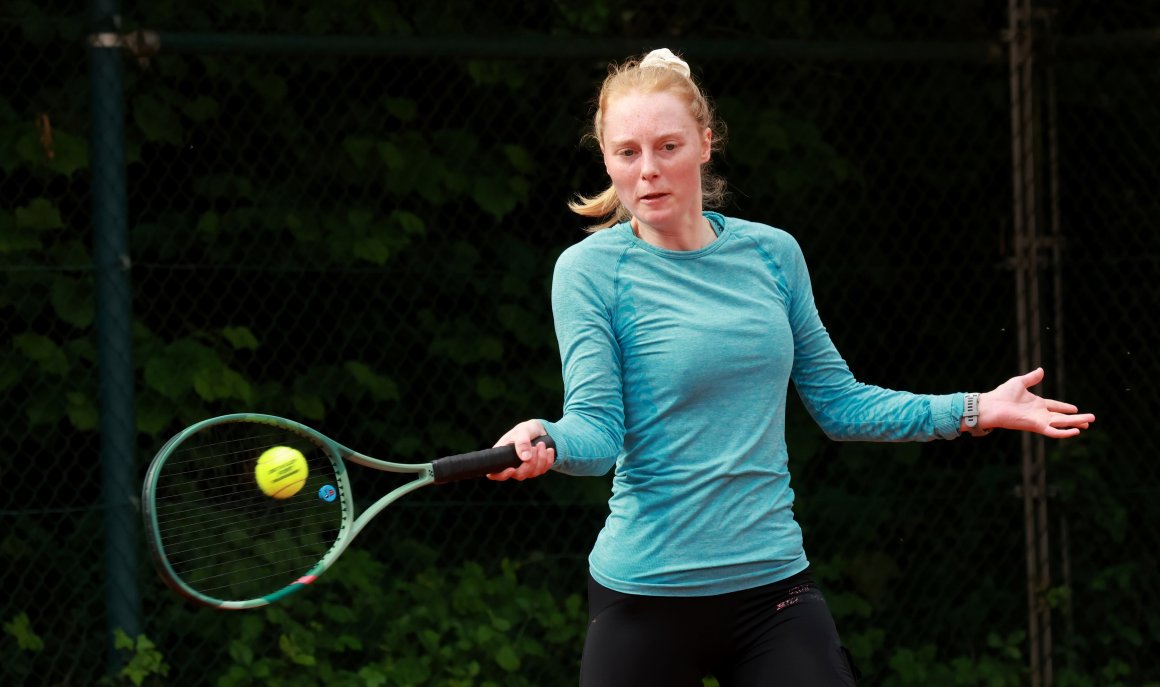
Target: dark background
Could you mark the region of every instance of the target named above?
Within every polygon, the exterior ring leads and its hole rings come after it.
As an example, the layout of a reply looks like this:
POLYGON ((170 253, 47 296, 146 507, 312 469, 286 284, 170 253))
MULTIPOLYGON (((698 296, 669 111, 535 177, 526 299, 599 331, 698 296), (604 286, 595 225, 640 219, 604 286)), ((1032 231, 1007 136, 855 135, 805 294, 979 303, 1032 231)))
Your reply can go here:
MULTIPOLYGON (((607 183, 596 152, 580 143, 607 63, 665 45, 684 54, 728 125, 728 143, 715 164, 732 189, 726 213, 783 227, 803 244, 824 321, 859 379, 931 394, 991 388, 1021 370, 1020 337, 1042 342, 1046 394, 1064 397, 1100 419, 1081 440, 1046 443, 1047 527, 1027 538, 1021 438, 1008 433, 921 445, 833 444, 795 404, 790 423, 791 466, 807 548, 846 641, 872 685, 1143 685, 1160 683, 1157 565, 1156 371, 1160 107, 1156 3, 1036 3, 1034 103, 1018 134, 1031 142, 1034 195, 1016 195, 1008 5, 978 0, 855 3, 751 0, 652 2, 395 3, 226 1, 205 8, 177 2, 123 3, 123 30, 159 30, 160 53, 122 59, 133 384, 136 486, 159 445, 183 426, 208 416, 249 410, 292 417, 370 455, 408 462, 489 445, 518 419, 559 415, 562 388, 547 296, 554 257, 585 234, 564 204, 607 183), (1038 321, 1019 318, 1015 229, 1032 207, 1041 236, 1038 321), (1051 622, 1050 638, 1029 635, 1029 588, 1051 622), (1028 580, 1027 543, 1045 547, 1049 575, 1028 580), (1031 656, 1031 647, 1051 646, 1050 675, 1031 656), (226 47, 222 33, 258 36, 226 47), (303 37, 288 50, 273 37, 303 37)), ((4 684, 574 685, 584 627, 585 556, 606 512, 608 479, 553 476, 522 484, 467 483, 416 494, 379 517, 318 586, 275 608, 233 615, 192 609, 162 586, 148 565, 135 523, 108 533, 102 487, 99 370, 94 251, 94 131, 85 19, 71 3, 0 2, 0 287, 0 477, 0 570, 4 684), (108 585, 106 541, 129 542, 140 585, 108 585), (130 607, 141 598, 140 625, 108 664, 111 607, 130 607)), ((355 485, 369 499, 387 479, 364 474, 355 485)))

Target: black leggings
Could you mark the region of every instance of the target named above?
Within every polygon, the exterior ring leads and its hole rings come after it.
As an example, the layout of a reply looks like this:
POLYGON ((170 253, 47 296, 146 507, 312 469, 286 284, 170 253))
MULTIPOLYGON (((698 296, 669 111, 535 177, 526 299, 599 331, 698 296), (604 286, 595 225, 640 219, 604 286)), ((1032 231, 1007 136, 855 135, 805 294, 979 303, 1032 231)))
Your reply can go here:
POLYGON ((723 687, 854 687, 856 671, 841 643, 824 598, 806 571, 769 586, 709 597, 654 597, 625 594, 607 589, 589 577, 589 622, 581 673, 580 687, 701 687, 703 676, 714 675, 723 687))

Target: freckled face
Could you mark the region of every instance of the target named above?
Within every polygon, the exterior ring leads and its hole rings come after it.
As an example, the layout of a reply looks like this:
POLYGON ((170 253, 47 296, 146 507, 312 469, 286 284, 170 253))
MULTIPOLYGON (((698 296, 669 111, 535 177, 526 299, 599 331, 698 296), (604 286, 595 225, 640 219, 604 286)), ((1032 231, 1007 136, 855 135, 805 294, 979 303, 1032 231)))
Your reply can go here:
POLYGON ((603 113, 601 146, 607 171, 620 200, 639 225, 669 235, 695 230, 702 223, 701 166, 709 160, 711 148, 711 129, 700 127, 684 102, 669 92, 644 93, 632 92, 612 98, 606 105, 603 113))

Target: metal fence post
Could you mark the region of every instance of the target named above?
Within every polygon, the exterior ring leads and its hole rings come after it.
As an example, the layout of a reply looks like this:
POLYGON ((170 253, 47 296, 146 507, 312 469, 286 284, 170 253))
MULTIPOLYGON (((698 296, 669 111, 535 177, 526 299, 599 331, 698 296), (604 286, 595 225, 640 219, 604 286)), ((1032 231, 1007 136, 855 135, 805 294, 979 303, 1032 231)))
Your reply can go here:
MULTIPOLYGON (((1039 178, 1045 167, 1042 163, 1040 133, 1044 113, 1037 97, 1038 82, 1036 57, 1037 39, 1037 15, 1033 0, 1009 0, 1009 37, 1012 141, 1014 271, 1019 365, 1024 372, 1043 364, 1041 270, 1058 267, 1058 248, 1040 255, 1044 248, 1052 247, 1054 237, 1040 236, 1042 185, 1039 178)), ((1052 614, 1046 596, 1051 584, 1045 442, 1041 436, 1025 433, 1021 436, 1022 478, 1019 492, 1023 501, 1028 610, 1029 667, 1032 687, 1050 687, 1053 682, 1052 614)), ((1060 297, 1057 280, 1055 297, 1060 297)))
MULTIPOLYGON (((91 152, 95 274, 97 290, 97 322, 102 481, 105 516, 105 587, 109 641, 118 628, 133 638, 141 633, 141 603, 138 585, 137 535, 138 505, 135 454, 134 381, 131 338, 131 304, 124 153, 124 119, 122 56, 119 48, 102 39, 116 33, 120 22, 118 0, 89 0, 89 18, 92 31, 89 48, 91 99, 91 152)), ((115 667, 119 661, 117 653, 110 648, 110 666, 115 667)))

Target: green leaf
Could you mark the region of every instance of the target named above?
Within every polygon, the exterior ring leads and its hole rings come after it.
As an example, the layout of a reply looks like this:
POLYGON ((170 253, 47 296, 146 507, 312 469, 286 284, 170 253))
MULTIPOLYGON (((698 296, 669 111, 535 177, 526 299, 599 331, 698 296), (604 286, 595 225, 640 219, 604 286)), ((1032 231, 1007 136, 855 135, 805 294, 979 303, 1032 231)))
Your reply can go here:
POLYGON ((376 148, 380 148, 381 155, 381 143, 373 139, 365 137, 351 136, 343 140, 342 147, 356 168, 360 170, 365 169, 368 163, 371 154, 376 148))
POLYGON ((221 333, 235 350, 256 350, 259 346, 258 340, 249 328, 244 327, 226 327, 221 330, 221 333))
POLYGON ((212 98, 203 95, 185 103, 182 107, 182 112, 195 122, 201 123, 217 117, 220 111, 220 106, 218 102, 212 98))
POLYGON ((148 435, 155 435, 170 426, 174 416, 171 403, 166 399, 160 397, 155 391, 149 389, 135 395, 135 409, 136 426, 139 431, 148 435))
POLYGON ((292 398, 292 405, 299 414, 306 418, 314 420, 320 420, 325 417, 326 407, 322 399, 315 395, 308 395, 300 393, 296 393, 292 398))
POLYGON ((222 364, 198 370, 193 376, 193 387, 200 397, 206 401, 229 400, 239 400, 249 404, 253 397, 252 390, 248 382, 237 372, 222 364))
POLYGON ((229 648, 229 653, 232 659, 236 662, 246 665, 252 664, 254 658, 253 651, 247 642, 236 640, 230 643, 229 648))
POLYGON ((30 229, 38 231, 65 228, 58 207, 48 199, 41 197, 33 200, 26 206, 18 207, 15 212, 16 226, 20 229, 30 229))
POLYGON ((13 338, 16 348, 22 352, 25 357, 35 362, 41 371, 62 377, 68 370, 68 360, 63 349, 52 340, 45 336, 33 334, 21 334, 13 338))
POLYGON ((361 679, 366 687, 380 687, 387 684, 387 676, 373 665, 368 665, 363 667, 358 671, 358 675, 361 679))
POLYGON ((409 122, 415 119, 417 112, 417 105, 413 100, 402 98, 387 97, 382 101, 389 115, 403 123, 409 122))
POLYGON ((407 164, 407 157, 395 143, 388 141, 378 141, 375 146, 377 152, 382 160, 389 170, 395 171, 402 170, 407 164))
POLYGON ((64 276, 58 276, 52 283, 50 291, 50 301, 57 316, 64 321, 78 328, 88 327, 93 321, 95 313, 95 307, 92 281, 75 279, 64 276))
POLYGON ((144 134, 147 141, 161 142, 176 145, 181 145, 183 138, 183 130, 177 113, 167 104, 150 95, 140 95, 133 99, 132 108, 133 120, 144 134))
POLYGON ((114 631, 114 645, 117 650, 132 650, 135 645, 133 639, 123 630, 117 627, 114 631))
POLYGON ((503 151, 508 160, 517 171, 528 175, 534 171, 535 166, 531 156, 527 149, 521 146, 515 145, 504 145, 503 151))
POLYGON ((390 378, 376 373, 367 364, 356 361, 348 361, 343 368, 351 375, 360 386, 368 390, 375 399, 385 401, 395 401, 399 399, 398 385, 390 378))
POLYGON ((180 339, 171 343, 162 350, 149 357, 146 363, 144 374, 146 385, 166 398, 176 401, 182 398, 193 387, 193 374, 209 366, 222 363, 212 350, 190 339, 180 339))
POLYGON ((70 176, 77 171, 89 167, 89 154, 88 141, 84 138, 56 129, 53 134, 51 154, 47 163, 50 169, 65 176, 70 176))
POLYGON ((42 651, 44 647, 44 642, 33 630, 27 613, 22 612, 3 624, 4 632, 13 637, 21 650, 36 652, 42 651))
POLYGON ((0 212, 0 254, 40 250, 43 245, 39 237, 33 232, 18 228, 16 218, 11 214, 0 212))
POLYGON ((198 219, 196 227, 196 232, 207 236, 212 239, 218 235, 221 225, 221 219, 219 214, 213 211, 209 211, 202 214, 198 219))
POLYGON ((352 247, 354 257, 379 266, 386 264, 390 257, 391 251, 384 241, 377 237, 367 237, 355 241, 352 247))
POLYGON ((495 657, 496 662, 505 670, 509 672, 514 672, 518 670, 521 663, 519 657, 510 645, 504 645, 496 652, 495 657))
POLYGON ((482 209, 497 219, 501 219, 516 207, 521 198, 514 186, 516 181, 497 174, 476 177, 471 196, 482 209))
POLYGON ((426 226, 424 220, 419 216, 409 212, 400 210, 396 210, 391 213, 389 217, 389 221, 400 227, 405 234, 412 235, 423 235, 426 231, 426 226))
POLYGON ((74 427, 83 431, 95 430, 99 423, 99 414, 96 401, 87 394, 80 392, 66 392, 66 399, 67 403, 66 413, 74 427))

